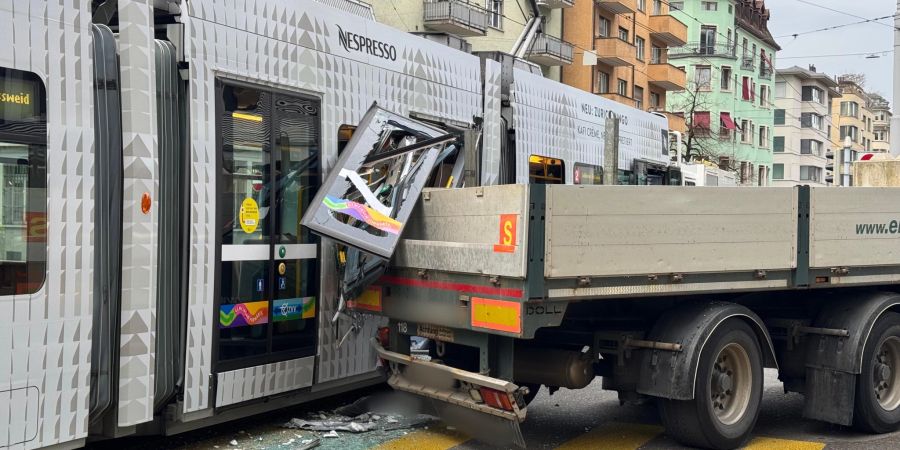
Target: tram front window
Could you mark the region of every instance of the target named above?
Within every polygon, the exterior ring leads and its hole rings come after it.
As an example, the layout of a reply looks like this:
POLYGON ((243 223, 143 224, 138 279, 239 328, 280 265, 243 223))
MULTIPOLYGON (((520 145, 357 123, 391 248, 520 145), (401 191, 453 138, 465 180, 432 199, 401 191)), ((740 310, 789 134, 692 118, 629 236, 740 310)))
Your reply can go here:
POLYGON ((529 182, 532 184, 564 184, 565 180, 565 175, 564 164, 562 160, 558 159, 535 155, 531 155, 529 159, 529 182))

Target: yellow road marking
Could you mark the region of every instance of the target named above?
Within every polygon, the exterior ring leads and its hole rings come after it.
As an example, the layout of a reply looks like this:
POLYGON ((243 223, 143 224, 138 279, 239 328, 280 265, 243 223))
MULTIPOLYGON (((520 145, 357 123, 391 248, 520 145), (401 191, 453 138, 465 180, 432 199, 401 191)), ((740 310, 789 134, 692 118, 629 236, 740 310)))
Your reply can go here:
POLYGON ((648 442, 663 432, 662 427, 652 425, 634 424, 608 423, 594 429, 589 432, 567 442, 556 449, 558 450, 616 449, 614 450, 636 449, 648 442))
POLYGON ((825 447, 824 443, 809 441, 790 440, 765 437, 757 437, 752 439, 744 449, 749 450, 821 450, 825 447))
POLYGON ((412 432, 400 438, 384 443, 374 449, 379 450, 445 450, 457 446, 470 439, 462 434, 440 428, 412 432))

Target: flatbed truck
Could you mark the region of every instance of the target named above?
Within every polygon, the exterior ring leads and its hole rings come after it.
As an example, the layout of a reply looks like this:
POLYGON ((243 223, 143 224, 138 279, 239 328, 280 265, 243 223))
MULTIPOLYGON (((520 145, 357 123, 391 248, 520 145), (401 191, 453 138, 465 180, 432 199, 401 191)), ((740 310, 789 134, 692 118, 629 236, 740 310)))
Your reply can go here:
POLYGON ((657 401, 665 431, 684 445, 718 449, 737 448, 748 440, 758 416, 763 388, 763 368, 776 369, 785 390, 804 394, 804 417, 880 433, 896 430, 900 421, 900 232, 900 188, 740 188, 661 186, 592 186, 521 184, 423 191, 386 274, 349 307, 389 319, 371 343, 386 366, 391 387, 429 399, 444 420, 481 439, 500 445, 525 445, 520 428, 530 401, 540 387, 582 389, 601 376, 603 389, 617 391, 621 402, 657 401), (409 351, 414 335, 431 341, 427 358, 409 351))

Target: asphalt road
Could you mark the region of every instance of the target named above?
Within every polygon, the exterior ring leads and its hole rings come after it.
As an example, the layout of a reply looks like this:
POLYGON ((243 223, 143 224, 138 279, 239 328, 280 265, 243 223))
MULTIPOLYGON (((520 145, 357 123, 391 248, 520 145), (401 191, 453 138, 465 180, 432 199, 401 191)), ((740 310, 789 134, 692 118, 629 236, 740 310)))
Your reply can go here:
MULTIPOLYGON (((472 440, 438 422, 426 422, 414 428, 385 431, 380 430, 357 434, 340 432, 338 438, 324 438, 324 433, 286 429, 280 426, 294 417, 302 417, 312 412, 325 411, 379 391, 368 390, 278 412, 167 438, 136 438, 93 447, 114 449, 210 449, 229 450, 264 449, 268 450, 297 448, 304 442, 319 437, 322 450, 347 450, 374 448, 400 450, 488 449, 492 447, 472 440)), ((551 396, 543 388, 528 410, 528 417, 522 427, 529 449, 685 449, 668 438, 660 426, 655 404, 619 406, 616 393, 600 390, 600 379, 586 389, 573 391, 562 389, 551 396)), ((762 408, 753 439, 748 447, 754 450, 771 449, 811 450, 832 449, 873 449, 900 448, 900 433, 877 436, 861 434, 847 428, 800 418, 804 399, 798 394, 784 394, 775 372, 767 370, 762 408)))

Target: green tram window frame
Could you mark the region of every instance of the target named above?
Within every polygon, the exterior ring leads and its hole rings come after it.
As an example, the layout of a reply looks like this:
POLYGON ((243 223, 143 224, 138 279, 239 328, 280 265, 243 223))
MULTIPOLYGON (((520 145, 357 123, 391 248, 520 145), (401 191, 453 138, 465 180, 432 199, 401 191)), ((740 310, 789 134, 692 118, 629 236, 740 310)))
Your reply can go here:
POLYGON ((47 266, 47 199, 47 105, 46 90, 43 80, 34 73, 0 66, 0 265, 0 296, 35 294, 45 285, 47 266))

